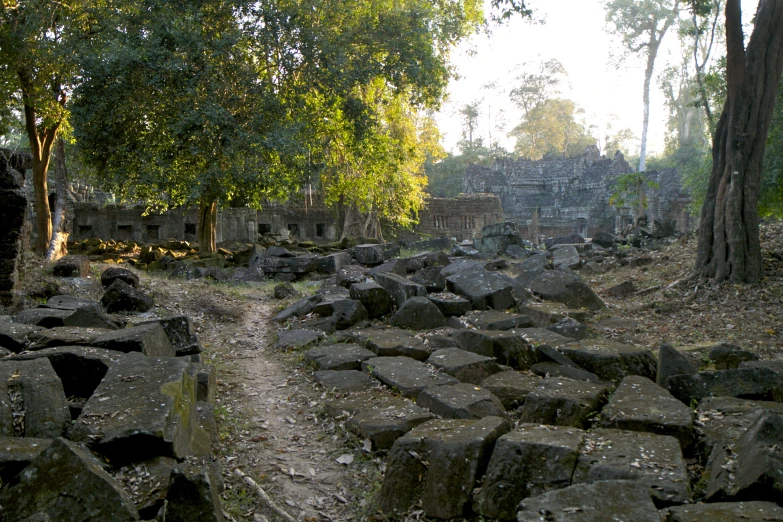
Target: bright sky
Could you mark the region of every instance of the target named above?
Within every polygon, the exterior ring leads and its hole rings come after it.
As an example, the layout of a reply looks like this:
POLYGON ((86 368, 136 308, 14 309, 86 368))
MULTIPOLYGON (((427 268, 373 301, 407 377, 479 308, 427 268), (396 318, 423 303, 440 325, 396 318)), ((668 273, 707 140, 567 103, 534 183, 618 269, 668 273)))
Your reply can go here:
MULTIPOLYGON (((448 99, 436 117, 443 135, 446 149, 454 152, 462 131, 458 111, 461 106, 483 97, 480 132, 486 145, 490 121, 497 122, 498 110, 504 109, 508 123, 504 132, 493 131, 493 141, 505 142, 507 148, 513 151, 513 141, 505 136, 519 121, 521 114, 513 106, 506 95, 494 95, 481 86, 494 81, 505 86, 512 86, 521 64, 555 58, 561 62, 568 73, 568 86, 564 86, 562 96, 573 100, 586 111, 588 124, 598 125, 603 137, 603 126, 611 114, 620 118, 611 124, 615 130, 629 126, 639 138, 641 134, 642 111, 643 61, 633 56, 618 68, 609 51, 618 47, 606 31, 605 14, 600 0, 531 0, 527 3, 534 11, 535 19, 544 19, 544 23, 530 23, 517 17, 504 26, 494 28, 491 34, 476 35, 455 50, 453 57, 460 79, 451 81, 448 99)), ((663 96, 654 80, 651 95, 651 112, 648 145, 648 154, 662 153, 667 114, 663 96)), ((659 53, 655 69, 656 75, 666 67, 666 62, 680 63, 676 33, 670 30, 659 53)), ((744 1, 745 21, 754 13, 757 1, 744 1)), ((487 12, 491 2, 485 0, 487 12)))

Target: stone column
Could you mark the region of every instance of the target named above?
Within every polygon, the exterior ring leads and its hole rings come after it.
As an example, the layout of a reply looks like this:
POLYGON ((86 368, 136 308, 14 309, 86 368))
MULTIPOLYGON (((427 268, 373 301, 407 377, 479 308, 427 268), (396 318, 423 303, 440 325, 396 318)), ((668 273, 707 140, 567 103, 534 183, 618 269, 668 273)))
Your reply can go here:
POLYGON ((0 304, 4 306, 10 305, 13 298, 13 290, 18 278, 18 270, 19 260, 22 248, 22 237, 27 207, 27 199, 24 189, 24 176, 21 172, 30 167, 26 164, 31 158, 5 150, 0 150, 0 221, 1 225, 0 230, 0 304))

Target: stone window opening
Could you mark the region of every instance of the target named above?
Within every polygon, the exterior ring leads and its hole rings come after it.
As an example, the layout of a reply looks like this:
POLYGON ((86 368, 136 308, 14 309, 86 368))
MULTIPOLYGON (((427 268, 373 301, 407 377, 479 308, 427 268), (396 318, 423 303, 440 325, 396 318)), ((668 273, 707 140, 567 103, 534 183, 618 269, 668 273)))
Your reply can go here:
POLYGON ((267 234, 271 234, 272 230, 271 224, 267 223, 259 223, 258 226, 258 234, 262 235, 267 234))
POLYGON ((194 223, 185 223, 185 228, 184 232, 185 234, 194 235, 196 234, 196 224, 194 223))
POLYGON ((150 239, 159 239, 160 231, 160 225, 154 224, 150 224, 146 225, 147 234, 150 239))
POLYGON ((132 239, 132 235, 133 229, 132 225, 117 225, 117 239, 122 240, 127 240, 132 239))
POLYGON ((316 237, 324 237, 325 231, 325 224, 323 223, 316 223, 315 228, 315 233, 316 237))
POLYGON ((287 227, 290 234, 290 235, 294 236, 298 236, 299 234, 299 225, 297 224, 288 224, 287 227))
POLYGON ((80 236, 90 236, 92 232, 92 226, 90 225, 78 225, 78 231, 80 236))

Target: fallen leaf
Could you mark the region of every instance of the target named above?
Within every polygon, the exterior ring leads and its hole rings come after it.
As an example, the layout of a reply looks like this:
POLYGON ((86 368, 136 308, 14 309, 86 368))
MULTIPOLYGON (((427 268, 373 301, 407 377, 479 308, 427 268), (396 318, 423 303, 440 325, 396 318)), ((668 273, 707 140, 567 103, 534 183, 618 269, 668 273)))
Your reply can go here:
POLYGON ((347 465, 351 464, 354 460, 354 459, 353 455, 349 454, 344 454, 337 458, 336 461, 337 463, 347 465))

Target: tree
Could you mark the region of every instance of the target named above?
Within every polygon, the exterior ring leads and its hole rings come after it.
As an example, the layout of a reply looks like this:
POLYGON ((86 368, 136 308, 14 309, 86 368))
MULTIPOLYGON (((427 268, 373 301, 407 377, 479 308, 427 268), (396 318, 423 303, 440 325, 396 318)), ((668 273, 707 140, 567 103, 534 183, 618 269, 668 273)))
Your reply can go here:
POLYGON ((678 15, 678 0, 611 0, 605 4, 606 18, 610 31, 620 38, 628 55, 644 52, 646 60, 643 89, 643 120, 641 137, 640 154, 638 172, 644 172, 645 166, 650 107, 650 87, 654 70, 654 66, 661 43, 668 30, 676 20, 678 15))
POLYGON ((589 145, 595 144, 596 140, 591 136, 583 122, 576 120, 583 112, 571 100, 557 98, 545 100, 530 110, 519 125, 513 129, 510 135, 516 138, 515 152, 523 156, 533 159, 539 159, 548 154, 555 154, 569 157, 580 153, 589 145))
POLYGON ((633 208, 637 219, 643 215, 648 203, 647 195, 647 188, 659 188, 658 183, 647 179, 643 173, 629 173, 618 176, 613 185, 613 192, 610 197, 609 204, 616 207, 629 207, 633 208))
POLYGON ((510 91, 510 97, 513 103, 523 111, 523 115, 527 116, 530 111, 544 103, 548 99, 557 97, 560 93, 560 85, 567 76, 567 72, 561 63, 555 58, 535 64, 529 62, 522 65, 524 69, 538 69, 533 72, 523 71, 516 79, 517 86, 510 91))
POLYGON ((776 0, 760 0, 756 13, 754 28, 746 48, 742 29, 741 0, 727 0, 725 9, 727 98, 713 138, 713 167, 701 216, 696 264, 696 272, 717 282, 756 283, 761 280, 761 252, 758 227, 759 223, 758 207, 762 165, 767 137, 783 68, 783 2, 776 0))
POLYGON ((462 119, 462 139, 467 141, 470 146, 472 146, 474 141, 474 134, 477 130, 480 113, 479 112, 479 107, 480 101, 475 101, 471 103, 463 105, 459 110, 459 113, 462 119))

